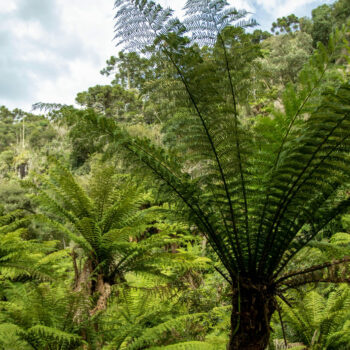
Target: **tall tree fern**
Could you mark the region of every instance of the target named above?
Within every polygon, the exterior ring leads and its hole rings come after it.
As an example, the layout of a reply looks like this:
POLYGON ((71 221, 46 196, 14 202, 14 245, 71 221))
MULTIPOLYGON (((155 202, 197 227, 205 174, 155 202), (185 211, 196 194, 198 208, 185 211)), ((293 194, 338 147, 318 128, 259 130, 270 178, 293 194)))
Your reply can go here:
MULTIPOLYGON (((335 33, 327 47, 321 46, 302 71, 296 84, 286 87, 282 107, 272 115, 258 119, 252 128, 246 122, 242 112, 240 96, 240 80, 233 67, 234 53, 230 48, 230 38, 226 31, 233 25, 249 25, 253 22, 242 22, 247 13, 230 8, 225 0, 188 0, 185 7, 186 17, 183 24, 172 17, 172 11, 147 0, 117 0, 116 5, 116 35, 126 48, 133 49, 152 45, 174 68, 173 77, 183 85, 183 127, 178 133, 183 154, 179 157, 178 148, 170 150, 154 145, 148 140, 131 137, 112 120, 86 113, 86 121, 96 136, 104 135, 111 142, 110 151, 124 150, 128 162, 134 162, 159 181, 160 188, 170 198, 179 204, 178 211, 191 219, 205 234, 226 270, 223 274, 232 285, 232 332, 228 349, 264 349, 268 343, 271 317, 276 308, 276 295, 282 293, 284 287, 322 279, 313 272, 330 267, 324 265, 282 275, 297 252, 338 215, 348 208, 350 201, 342 190, 349 180, 348 154, 350 130, 350 84, 342 77, 325 86, 325 77, 335 55, 343 45, 346 29, 335 33), (206 49, 201 50, 201 45, 206 45, 206 49)), ((345 264, 347 259, 333 263, 345 264)), ((330 274, 325 280, 333 280, 330 274)))
POLYGON ((141 210, 142 205, 148 202, 147 196, 127 175, 115 175, 115 167, 103 167, 99 170, 95 169, 87 182, 85 190, 68 170, 55 160, 50 171, 49 177, 37 177, 41 183, 39 187, 32 183, 28 185, 34 187, 36 192, 36 200, 40 203, 42 214, 35 215, 32 219, 45 223, 63 233, 73 244, 71 254, 75 276, 74 281, 74 291, 86 291, 88 296, 92 297, 91 316, 95 315, 98 311, 105 309, 113 285, 126 282, 126 276, 129 272, 150 275, 155 274, 169 281, 171 277, 168 266, 175 268, 188 268, 206 263, 206 259, 199 259, 185 252, 176 254, 172 254, 165 249, 166 245, 182 239, 173 238, 164 230, 155 229, 155 222, 158 217, 153 208, 141 210))

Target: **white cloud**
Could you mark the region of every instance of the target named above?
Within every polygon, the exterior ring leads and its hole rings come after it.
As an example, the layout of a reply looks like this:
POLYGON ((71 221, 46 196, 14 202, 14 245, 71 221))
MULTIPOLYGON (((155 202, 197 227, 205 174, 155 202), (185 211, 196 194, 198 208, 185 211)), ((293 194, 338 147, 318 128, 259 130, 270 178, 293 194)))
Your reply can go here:
POLYGON ((69 63, 67 70, 56 79, 54 80, 48 80, 42 83, 41 88, 36 94, 36 101, 53 102, 65 104, 73 104, 77 92, 82 91, 98 83, 103 84, 107 84, 108 82, 106 77, 96 75, 96 65, 92 62, 86 61, 84 62, 78 59, 69 63))
POLYGON ((14 37, 18 40, 38 40, 42 39, 45 33, 40 23, 38 22, 23 22, 18 20, 14 20, 12 21, 8 21, 8 25, 10 25, 14 28, 17 30, 13 31, 14 37))
POLYGON ((296 12, 300 9, 312 5, 311 8, 314 8, 324 3, 330 3, 334 1, 330 0, 295 0, 291 1, 279 0, 255 0, 256 5, 261 7, 267 12, 274 15, 274 19, 280 17, 289 15, 296 12))
POLYGON ((19 107, 29 111, 31 104, 39 101, 46 102, 58 102, 70 104, 74 102, 75 97, 78 92, 98 83, 109 83, 98 73, 110 56, 117 53, 113 40, 113 0, 50 0, 8 0, 5 7, 2 0, 0 7, 0 44, 2 51, 0 58, 0 105, 4 104, 11 108, 19 107))
POLYGON ((15 0, 9 0, 5 2, 4 1, 1 5, 0 3, 0 13, 9 13, 15 10, 17 7, 15 0))

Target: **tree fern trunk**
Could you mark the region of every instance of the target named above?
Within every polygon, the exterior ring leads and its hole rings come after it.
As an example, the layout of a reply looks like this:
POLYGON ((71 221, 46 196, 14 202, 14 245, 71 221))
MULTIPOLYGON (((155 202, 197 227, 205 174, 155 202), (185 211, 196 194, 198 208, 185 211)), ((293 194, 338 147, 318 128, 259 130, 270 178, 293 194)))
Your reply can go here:
POLYGON ((255 284, 250 281, 245 280, 240 282, 239 290, 234 288, 232 300, 233 306, 231 317, 231 332, 230 339, 227 350, 264 350, 268 346, 270 334, 270 322, 272 315, 275 310, 275 300, 273 292, 266 285, 260 284, 255 284))
POLYGON ((90 316, 93 316, 99 311, 105 310, 107 307, 108 298, 110 297, 111 292, 111 288, 110 284, 104 281, 104 277, 101 273, 97 275, 97 280, 95 288, 91 293, 92 295, 96 294, 98 295, 98 299, 94 305, 93 309, 89 310, 90 316))

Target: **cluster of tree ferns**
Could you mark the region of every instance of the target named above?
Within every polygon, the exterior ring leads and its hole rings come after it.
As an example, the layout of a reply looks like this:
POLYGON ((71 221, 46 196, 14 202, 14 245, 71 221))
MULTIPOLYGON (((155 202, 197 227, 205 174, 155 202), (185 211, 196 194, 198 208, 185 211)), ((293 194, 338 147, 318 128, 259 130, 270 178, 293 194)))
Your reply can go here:
POLYGON ((256 24, 245 12, 230 8, 225 0, 187 0, 183 21, 174 17, 172 11, 147 0, 116 0, 116 39, 122 50, 117 57, 111 57, 101 73, 114 78, 110 85, 94 86, 76 96, 77 106, 37 103, 35 114, 0 107, 0 350, 109 349, 237 349, 241 350, 288 349, 350 349, 350 22, 350 3, 344 0, 312 10, 312 18, 282 17, 272 24, 271 33, 254 28, 256 24))

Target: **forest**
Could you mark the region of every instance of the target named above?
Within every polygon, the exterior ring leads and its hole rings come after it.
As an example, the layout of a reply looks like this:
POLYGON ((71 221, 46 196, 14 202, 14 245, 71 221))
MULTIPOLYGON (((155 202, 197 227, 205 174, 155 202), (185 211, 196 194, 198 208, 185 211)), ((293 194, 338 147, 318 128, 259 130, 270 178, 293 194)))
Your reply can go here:
POLYGON ((350 1, 340 0, 313 8, 311 18, 292 15, 274 20, 269 31, 263 31, 247 12, 230 7, 226 0, 187 0, 181 20, 175 17, 173 11, 149 0, 115 0, 115 41, 118 54, 109 58, 100 73, 110 78, 111 84, 93 86, 77 94, 75 106, 37 102, 32 113, 0 106, 0 350, 139 350, 143 349, 196 350, 248 350, 281 349, 345 350, 350 348, 350 1))

